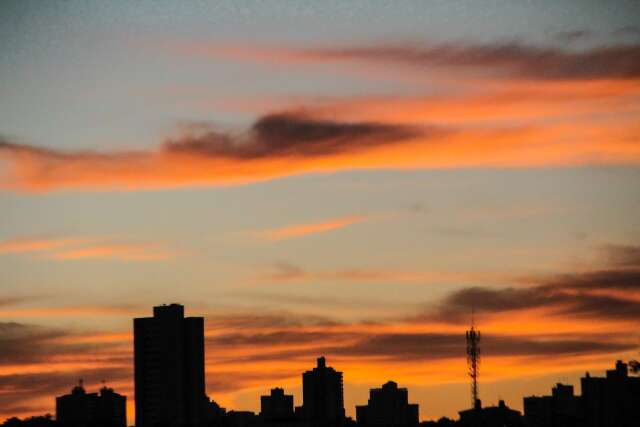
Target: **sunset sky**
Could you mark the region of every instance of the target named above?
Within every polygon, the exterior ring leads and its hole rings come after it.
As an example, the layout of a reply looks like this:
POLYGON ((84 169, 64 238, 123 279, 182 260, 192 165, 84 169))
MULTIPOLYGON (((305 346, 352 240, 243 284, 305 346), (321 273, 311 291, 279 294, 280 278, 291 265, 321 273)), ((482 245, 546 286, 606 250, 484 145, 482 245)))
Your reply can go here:
POLYGON ((346 413, 367 401, 368 389, 395 379, 420 406, 421 420, 452 416, 471 404, 463 338, 473 312, 483 334, 480 396, 486 406, 501 400, 521 411, 523 395, 548 393, 557 381, 576 385, 585 371, 600 375, 616 361, 640 356, 640 4, 636 1, 263 1, 47 1, 13 1, 0 3, 0 419, 54 412, 54 396, 68 392, 81 377, 92 392, 104 381, 129 398, 129 420, 133 422, 132 317, 150 316, 154 304, 184 303, 187 314, 206 317, 207 395, 228 409, 259 410, 259 396, 280 385, 301 404, 301 371, 312 368, 318 355, 344 374, 346 413))

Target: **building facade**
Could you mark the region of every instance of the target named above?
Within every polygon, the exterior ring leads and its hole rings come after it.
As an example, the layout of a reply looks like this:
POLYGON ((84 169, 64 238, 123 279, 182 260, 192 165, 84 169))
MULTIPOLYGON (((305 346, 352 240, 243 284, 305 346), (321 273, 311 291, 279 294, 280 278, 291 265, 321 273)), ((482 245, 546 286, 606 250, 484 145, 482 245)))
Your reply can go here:
POLYGON ((204 346, 204 319, 200 317, 185 317, 183 305, 173 304, 154 307, 152 317, 134 319, 134 351, 136 427, 201 427, 205 424, 207 399, 205 392, 204 346))

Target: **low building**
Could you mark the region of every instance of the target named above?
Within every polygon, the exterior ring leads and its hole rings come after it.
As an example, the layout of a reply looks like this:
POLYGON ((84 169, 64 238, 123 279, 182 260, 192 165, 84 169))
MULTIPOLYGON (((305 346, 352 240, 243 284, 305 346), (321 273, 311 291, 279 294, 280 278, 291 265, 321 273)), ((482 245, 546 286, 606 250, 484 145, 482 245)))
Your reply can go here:
POLYGON ((525 425, 528 427, 577 427, 583 425, 582 414, 581 398, 575 395, 573 386, 558 383, 552 390, 551 396, 532 396, 524 398, 524 407, 525 425))
POLYGON ((79 385, 73 388, 70 394, 64 395, 56 398, 56 420, 64 427, 126 427, 126 397, 114 392, 112 388, 103 387, 99 393, 87 393, 83 386, 82 381, 80 381, 79 385))
POLYGON ((583 425, 587 427, 637 427, 640 416, 638 410, 640 406, 640 378, 628 376, 628 365, 618 360, 614 369, 606 371, 606 377, 592 377, 588 372, 581 380, 583 409, 585 422, 583 425))
POLYGON ((356 418, 358 426, 393 427, 417 427, 419 424, 419 406, 416 404, 408 404, 408 392, 406 388, 398 388, 397 382, 389 381, 380 388, 370 390, 370 397, 367 405, 359 406, 356 407, 356 418))
POLYGON ((497 426, 504 427, 519 427, 523 426, 523 418, 520 412, 509 408, 502 399, 500 400, 498 406, 482 407, 481 402, 478 400, 475 408, 459 412, 460 418, 459 425, 463 427, 493 427, 497 426))
POLYGON ((260 425, 259 417, 255 413, 248 411, 233 411, 233 410, 226 413, 225 420, 225 426, 232 427, 247 427, 256 426, 260 425))
POLYGON ((268 422, 279 422, 290 421, 294 419, 294 400, 293 395, 288 395, 284 394, 284 389, 280 388, 271 389, 270 395, 265 396, 261 396, 261 409, 260 416, 263 421, 268 422))

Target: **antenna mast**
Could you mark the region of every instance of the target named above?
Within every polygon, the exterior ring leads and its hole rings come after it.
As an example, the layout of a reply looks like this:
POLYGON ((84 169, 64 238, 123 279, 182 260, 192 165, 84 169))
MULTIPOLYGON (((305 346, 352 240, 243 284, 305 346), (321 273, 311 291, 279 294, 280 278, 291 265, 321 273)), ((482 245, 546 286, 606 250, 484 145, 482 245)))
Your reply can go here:
POLYGON ((466 347, 467 357, 468 373, 471 379, 471 386, 472 408, 476 408, 479 402, 478 395, 478 383, 480 359, 480 344, 481 336, 480 331, 475 329, 474 315, 472 310, 472 317, 471 328, 466 333, 466 347))

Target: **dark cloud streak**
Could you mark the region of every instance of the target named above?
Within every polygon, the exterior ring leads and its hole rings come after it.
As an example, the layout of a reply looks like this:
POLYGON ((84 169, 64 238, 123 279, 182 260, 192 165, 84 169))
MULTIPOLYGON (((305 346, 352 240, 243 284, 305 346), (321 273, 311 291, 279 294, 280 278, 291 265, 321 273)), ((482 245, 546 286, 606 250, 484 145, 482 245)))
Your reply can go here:
POLYGON ((415 66, 428 66, 482 70, 521 78, 538 79, 574 79, 578 80, 595 79, 633 79, 640 78, 640 44, 627 44, 613 45, 577 51, 546 47, 537 47, 513 42, 511 43, 476 44, 447 44, 437 45, 421 44, 389 45, 337 48, 317 48, 290 52, 290 56, 308 60, 358 60, 404 64, 415 66))
POLYGON ((609 245, 604 248, 610 264, 619 267, 640 267, 640 246, 609 245))
POLYGON ((608 269, 588 272, 565 274, 545 279, 539 279, 535 285, 527 287, 512 287, 502 288, 474 287, 464 288, 450 294, 440 303, 436 309, 425 314, 424 318, 455 323, 465 319, 472 310, 487 313, 498 313, 528 309, 545 308, 556 314, 601 319, 640 320, 640 299, 637 295, 640 291, 640 246, 607 246, 607 260, 612 267, 608 269))
POLYGON ((0 322, 0 365, 17 365, 27 363, 38 363, 45 362, 56 356, 62 356, 92 359, 98 353, 103 354, 108 350, 112 355, 120 343, 84 343, 60 342, 60 339, 73 339, 76 335, 68 330, 50 328, 38 325, 31 325, 13 322, 0 322))
MULTIPOLYGON (((357 356, 379 356, 397 361, 423 359, 459 358, 464 356, 464 336, 459 334, 416 333, 414 334, 387 334, 373 335, 350 347, 336 348, 335 353, 340 355, 357 356)), ((593 353, 604 353, 628 350, 634 348, 634 343, 616 343, 594 340, 587 337, 570 339, 549 337, 535 338, 510 336, 506 335, 485 335, 483 339, 485 351, 493 356, 554 356, 593 353)))
MULTIPOLYGON (((234 357, 230 357, 227 361, 246 364, 269 361, 310 359, 320 354, 338 357, 359 357, 365 360, 382 359, 399 363, 417 360, 453 359, 464 357, 464 335, 455 333, 370 333, 365 331, 344 333, 339 331, 282 331, 272 334, 239 334, 225 335, 208 340, 208 344, 218 349, 241 347, 248 348, 279 348, 279 350, 265 352, 257 351, 251 354, 234 357), (308 344, 300 349, 299 344, 308 344)), ((606 337, 586 334, 577 334, 570 337, 551 334, 525 337, 521 336, 494 334, 486 334, 483 339, 487 353, 496 356, 532 357, 543 356, 560 356, 617 352, 633 349, 636 344, 631 340, 625 341, 614 335, 606 337)))
POLYGON ((163 146, 163 150, 168 152, 194 154, 210 157, 243 160, 270 158, 305 157, 317 157, 364 150, 373 147, 402 141, 419 136, 443 132, 439 130, 368 122, 348 123, 313 119, 299 114, 283 113, 263 116, 254 123, 246 140, 215 132, 207 132, 198 136, 190 136, 175 140, 169 140, 163 146))

